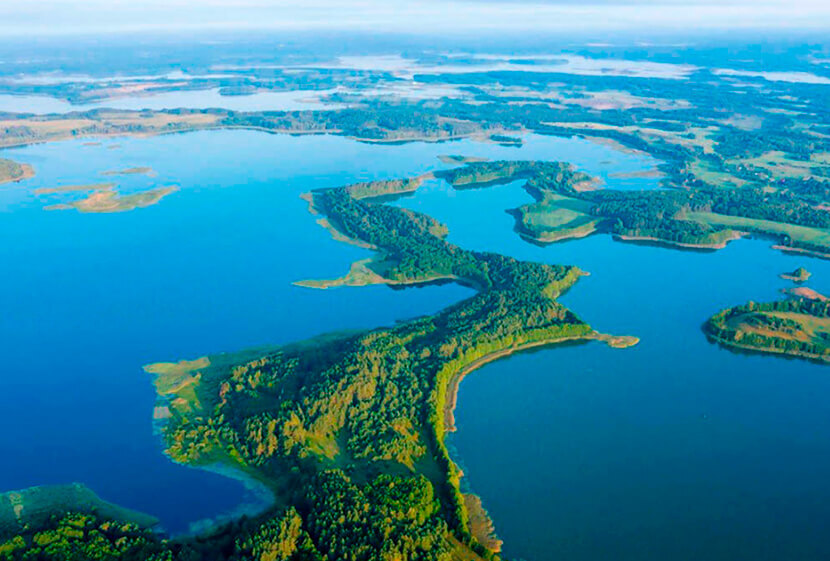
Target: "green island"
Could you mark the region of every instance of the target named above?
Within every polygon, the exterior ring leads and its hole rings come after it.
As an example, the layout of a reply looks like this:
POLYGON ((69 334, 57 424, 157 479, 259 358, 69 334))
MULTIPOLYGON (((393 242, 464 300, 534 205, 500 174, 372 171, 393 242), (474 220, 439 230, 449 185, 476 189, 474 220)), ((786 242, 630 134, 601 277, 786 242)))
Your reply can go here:
POLYGON ((459 155, 441 155, 437 157, 442 163, 449 164, 466 164, 471 163, 482 162, 487 161, 487 159, 478 157, 459 155))
POLYGON ((780 277, 786 280, 790 280, 797 283, 803 283, 807 281, 811 277, 811 273, 803 267, 800 267, 791 272, 782 273, 780 277))
POLYGON ((12 160, 0 158, 0 184, 12 182, 18 182, 33 177, 35 173, 34 169, 31 165, 18 163, 12 160))
POLYGON ((724 310, 713 316, 705 323, 704 330, 709 338, 728 347, 746 350, 782 354, 815 360, 830 361, 830 303, 823 296, 808 289, 795 289, 790 299, 768 303, 758 303, 752 302, 724 310))
POLYGON ((262 528, 289 519, 296 528, 288 545, 274 534, 254 539, 255 547, 282 547, 328 559, 487 559, 495 557, 499 543, 478 501, 460 493, 460 475, 444 443, 445 432, 452 428, 452 408, 459 379, 484 363, 525 349, 572 340, 601 340, 617 348, 636 344, 637 338, 601 335, 556 301, 557 296, 574 284, 582 273, 577 268, 524 262, 497 254, 465 250, 446 241, 447 228, 425 215, 382 203, 389 195, 410 191, 411 182, 394 180, 315 191, 309 195, 312 207, 343 237, 376 249, 381 266, 374 272, 385 282, 416 284, 440 280, 460 283, 478 290, 476 295, 436 314, 365 332, 336 334, 278 348, 212 356, 190 361, 149 365, 146 370, 153 375, 159 400, 153 417, 161 425, 168 455, 175 461, 195 466, 230 465, 270 487, 276 501, 262 528))

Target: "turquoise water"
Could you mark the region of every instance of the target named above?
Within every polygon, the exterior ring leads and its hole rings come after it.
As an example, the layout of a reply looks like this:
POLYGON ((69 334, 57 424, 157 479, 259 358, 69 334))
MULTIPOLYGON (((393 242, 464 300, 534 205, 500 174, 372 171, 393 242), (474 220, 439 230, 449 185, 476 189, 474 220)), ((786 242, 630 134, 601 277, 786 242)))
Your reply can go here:
POLYGON ((438 310, 471 294, 468 289, 452 285, 395 290, 384 287, 346 288, 322 291, 293 286, 300 279, 337 277, 347 272, 351 262, 369 255, 365 250, 333 241, 308 212, 301 192, 357 181, 414 175, 441 167, 437 155, 457 153, 498 158, 574 159, 585 164, 616 159, 616 166, 599 166, 601 172, 647 170, 653 162, 582 141, 531 136, 522 150, 472 142, 386 146, 362 144, 338 137, 292 137, 237 130, 108 140, 98 146, 75 140, 1 151, 1 156, 32 164, 38 175, 25 182, 0 186, 0 262, 0 337, 3 353, 0 417, 7 430, 0 433, 0 491, 48 483, 84 482, 105 499, 156 515, 171 533, 204 526, 205 520, 261 507, 260 498, 234 479, 177 465, 165 458, 151 422, 154 392, 142 365, 295 340, 339 329, 376 327, 438 310), (70 199, 73 195, 35 195, 34 188, 116 181, 121 192, 136 192, 163 185, 181 187, 152 207, 116 214, 82 214, 75 211, 47 211, 42 207, 70 199), (156 175, 102 176, 101 172, 150 165, 156 175))
POLYGON ((642 343, 631 349, 615 350, 598 343, 570 345, 519 355, 485 366, 462 381, 456 413, 457 431, 448 440, 464 471, 467 488, 479 494, 494 520, 507 556, 514 559, 623 560, 816 560, 830 558, 830 540, 826 539, 830 514, 830 372, 826 366, 788 358, 734 353, 707 342, 699 327, 715 311, 750 300, 763 301, 781 298, 780 289, 793 285, 777 275, 803 265, 815 274, 808 285, 820 291, 830 291, 830 262, 786 255, 771 250, 769 240, 740 240, 717 252, 691 252, 616 242, 604 235, 539 248, 522 241, 511 231, 513 219, 503 212, 530 200, 517 183, 488 190, 454 192, 437 183, 399 203, 434 215, 449 225, 451 242, 539 261, 573 264, 591 272, 560 300, 600 331, 639 336, 642 343), (475 207, 475 215, 461 211, 475 207))

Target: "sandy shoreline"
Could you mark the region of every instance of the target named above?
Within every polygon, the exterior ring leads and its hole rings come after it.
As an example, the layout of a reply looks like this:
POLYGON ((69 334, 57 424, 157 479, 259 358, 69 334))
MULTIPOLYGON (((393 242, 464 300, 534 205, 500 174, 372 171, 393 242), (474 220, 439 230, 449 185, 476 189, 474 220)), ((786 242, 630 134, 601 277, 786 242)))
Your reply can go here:
POLYGON ((787 253, 801 254, 805 255, 819 258, 824 259, 830 259, 830 253, 824 253, 816 251, 795 247, 780 245, 773 245, 772 249, 778 250, 787 253))

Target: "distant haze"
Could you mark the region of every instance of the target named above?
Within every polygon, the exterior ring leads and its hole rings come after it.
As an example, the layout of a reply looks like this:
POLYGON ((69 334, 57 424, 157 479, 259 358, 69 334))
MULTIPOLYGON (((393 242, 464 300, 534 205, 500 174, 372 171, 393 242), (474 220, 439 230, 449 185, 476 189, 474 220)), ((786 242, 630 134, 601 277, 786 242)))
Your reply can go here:
POLYGON ((312 29, 334 29, 389 32, 442 33, 496 30, 514 31, 527 30, 536 31, 661 30, 790 29, 818 30, 830 28, 830 2, 826 0, 724 0, 720 1, 644 0, 562 0, 529 2, 522 0, 118 0, 0 0, 0 36, 29 36, 35 34, 53 34, 220 29, 234 30, 257 29, 293 30, 312 29))

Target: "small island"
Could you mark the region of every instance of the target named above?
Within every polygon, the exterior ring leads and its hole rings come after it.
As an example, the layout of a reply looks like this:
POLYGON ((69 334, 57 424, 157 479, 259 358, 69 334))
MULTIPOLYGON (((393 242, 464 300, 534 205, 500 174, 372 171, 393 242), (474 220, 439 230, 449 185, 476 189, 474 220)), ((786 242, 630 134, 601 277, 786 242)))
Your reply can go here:
POLYGON ((100 174, 106 176, 133 175, 144 175, 151 176, 156 175, 154 171, 151 167, 143 166, 135 167, 128 168, 121 170, 113 170, 105 171, 100 174))
POLYGON ((438 158, 442 163, 449 164, 466 164, 470 163, 485 162, 489 160, 487 158, 459 155, 439 155, 438 158))
POLYGON ((739 349, 781 354, 826 362, 830 360, 830 302, 818 293, 813 297, 806 297, 813 293, 791 292, 796 297, 786 300, 768 303, 749 303, 724 310, 710 318, 704 326, 704 331, 710 339, 726 346, 739 349))
POLYGON ((811 277, 811 273, 803 267, 800 267, 791 272, 785 273, 780 274, 781 279, 790 280, 797 283, 803 283, 807 281, 811 277))
POLYGON ((32 177, 35 175, 34 168, 28 164, 23 164, 7 159, 0 158, 0 184, 23 181, 32 177))
POLYGON ((164 197, 178 190, 177 186, 166 186, 153 188, 145 191, 124 195, 116 191, 117 183, 96 183, 92 184, 73 185, 35 189, 35 195, 47 195, 79 193, 89 193, 82 198, 64 203, 59 203, 46 206, 44 210, 67 210, 74 209, 84 213, 105 213, 124 212, 157 204, 164 197))

